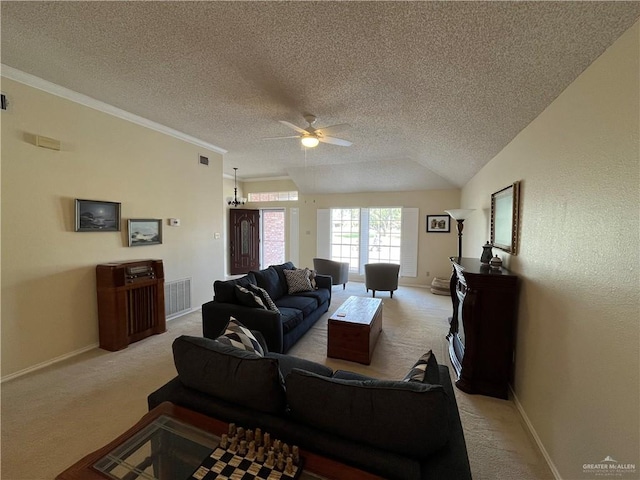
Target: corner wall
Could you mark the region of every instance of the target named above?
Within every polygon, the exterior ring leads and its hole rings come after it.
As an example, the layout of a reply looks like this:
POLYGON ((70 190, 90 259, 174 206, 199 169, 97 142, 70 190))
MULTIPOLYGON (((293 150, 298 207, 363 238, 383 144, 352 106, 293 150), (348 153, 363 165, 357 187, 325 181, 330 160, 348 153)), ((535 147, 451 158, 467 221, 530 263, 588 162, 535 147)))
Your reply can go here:
POLYGON ((521 278, 514 390, 522 409, 558 475, 566 479, 594 479, 594 471, 585 470, 584 464, 597 464, 609 455, 621 464, 635 464, 635 473, 620 478, 636 478, 640 473, 640 453, 639 260, 639 105, 639 45, 640 31, 638 22, 602 55, 541 114, 463 188, 461 207, 483 209, 465 222, 464 250, 473 252, 489 237, 490 194, 521 179, 521 229, 518 255, 514 257, 494 249, 521 278))
POLYGON ((192 277, 192 307, 196 308, 211 298, 214 279, 223 277, 223 237, 214 240, 214 232, 223 232, 222 156, 217 153, 11 80, 2 77, 2 90, 10 100, 10 109, 2 114, 2 273, 2 293, 1 358, 3 378, 96 345, 98 341, 98 326, 95 267, 99 263, 146 258, 163 259, 166 281, 192 277), (121 232, 74 232, 75 198, 121 202, 121 232), (163 244, 129 248, 127 237, 127 218, 157 218, 163 220, 163 244), (36 134, 61 140, 61 151, 48 150, 29 143, 29 136, 36 134), (199 164, 198 154, 208 155, 211 164, 206 167, 199 164), (181 219, 181 227, 168 227, 167 220, 175 217, 181 219))

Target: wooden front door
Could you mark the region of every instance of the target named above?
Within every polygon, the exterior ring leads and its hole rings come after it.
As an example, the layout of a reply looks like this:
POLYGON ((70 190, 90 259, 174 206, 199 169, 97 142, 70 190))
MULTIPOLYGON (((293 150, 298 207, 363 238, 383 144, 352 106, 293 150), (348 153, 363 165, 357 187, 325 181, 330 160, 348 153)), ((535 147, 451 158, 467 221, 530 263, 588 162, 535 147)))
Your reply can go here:
POLYGON ((258 270, 260 266, 259 261, 259 223, 260 217, 259 210, 241 209, 229 209, 230 219, 230 274, 234 275, 246 273, 252 270, 258 270))

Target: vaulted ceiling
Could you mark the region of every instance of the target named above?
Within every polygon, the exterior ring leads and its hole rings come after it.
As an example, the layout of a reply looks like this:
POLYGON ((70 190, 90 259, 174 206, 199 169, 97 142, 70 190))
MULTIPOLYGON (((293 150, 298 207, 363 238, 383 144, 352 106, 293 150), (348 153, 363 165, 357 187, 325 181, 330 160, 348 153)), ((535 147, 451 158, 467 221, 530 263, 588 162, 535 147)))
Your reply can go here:
POLYGON ((224 149, 224 172, 231 175, 237 166, 240 180, 289 176, 303 193, 422 190, 461 187, 555 99, 591 63, 640 17, 640 2, 191 2, 2 2, 2 63, 169 127, 224 149), (304 112, 318 116, 317 126, 346 123, 352 127, 336 135, 354 143, 349 147, 321 143, 317 148, 303 149, 297 139, 267 140, 263 138, 296 134, 278 121, 283 120, 305 128, 304 112))

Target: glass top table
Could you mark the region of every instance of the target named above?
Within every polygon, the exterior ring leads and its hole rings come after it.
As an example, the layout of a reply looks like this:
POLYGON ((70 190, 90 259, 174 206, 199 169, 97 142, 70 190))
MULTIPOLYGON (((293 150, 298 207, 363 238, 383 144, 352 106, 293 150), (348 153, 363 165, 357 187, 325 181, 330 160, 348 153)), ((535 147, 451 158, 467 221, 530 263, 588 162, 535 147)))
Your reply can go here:
POLYGON ((93 468, 116 480, 128 480, 137 478, 153 480, 188 479, 218 444, 220 439, 215 435, 192 426, 165 415, 161 415, 150 424, 95 463, 93 468))
MULTIPOLYGON (((143 416, 139 422, 110 443, 83 458, 58 475, 55 480, 189 480, 219 444, 221 435, 227 432, 229 427, 227 423, 169 403, 165 402, 143 416)), ((296 480, 324 480, 350 478, 357 478, 363 480, 376 480, 380 477, 300 448, 300 456, 304 459, 303 468, 296 480)))

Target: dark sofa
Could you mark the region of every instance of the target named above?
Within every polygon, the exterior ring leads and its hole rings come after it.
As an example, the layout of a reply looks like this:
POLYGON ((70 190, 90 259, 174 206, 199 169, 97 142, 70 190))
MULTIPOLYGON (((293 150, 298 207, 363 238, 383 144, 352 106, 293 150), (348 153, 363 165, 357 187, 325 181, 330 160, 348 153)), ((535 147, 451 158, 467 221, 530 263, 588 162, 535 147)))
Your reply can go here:
POLYGON ((218 337, 232 316, 249 329, 261 331, 270 352, 286 353, 313 325, 329 308, 331 301, 331 277, 320 275, 315 276, 317 288, 313 290, 289 294, 284 270, 292 270, 296 268, 293 263, 289 262, 279 265, 274 265, 259 271, 253 271, 238 279, 214 282, 214 300, 202 305, 203 333, 204 337, 214 339, 218 337), (249 284, 257 285, 265 290, 278 308, 279 312, 243 305, 236 294, 236 285, 245 287, 249 284))
POLYGON ((463 431, 448 369, 434 362, 428 378, 432 383, 378 380, 347 371, 333 371, 324 365, 291 356, 268 352, 264 357, 228 346, 211 339, 184 336, 176 339, 173 346, 174 358, 178 376, 148 396, 149 410, 167 401, 227 422, 233 422, 246 428, 260 428, 301 447, 352 465, 388 479, 442 479, 461 480, 472 479, 463 431))

